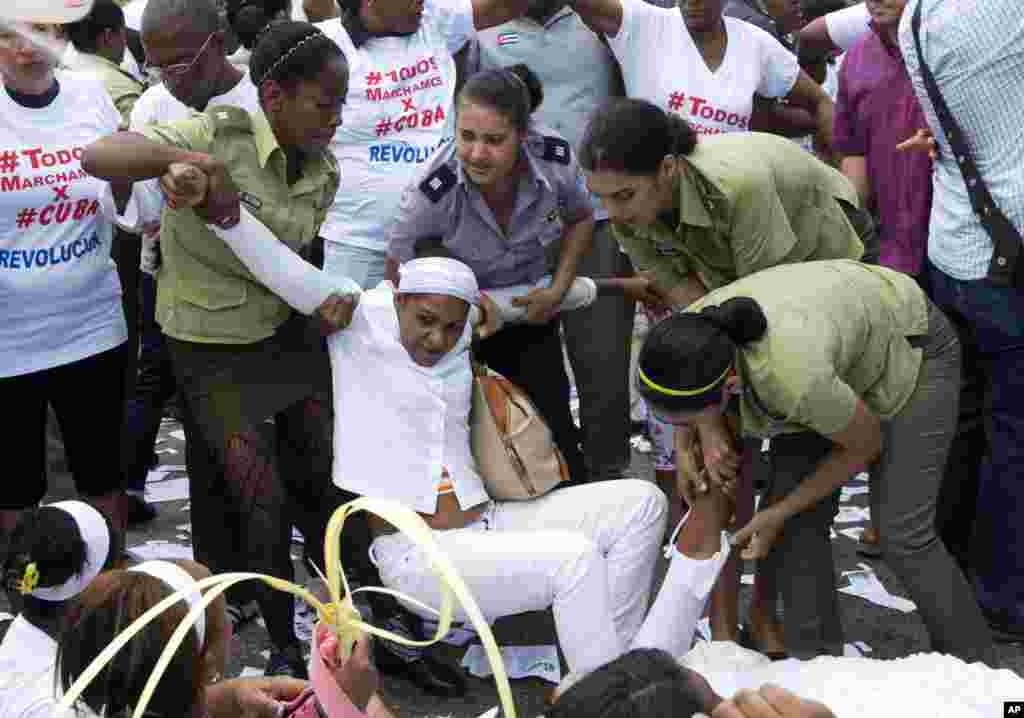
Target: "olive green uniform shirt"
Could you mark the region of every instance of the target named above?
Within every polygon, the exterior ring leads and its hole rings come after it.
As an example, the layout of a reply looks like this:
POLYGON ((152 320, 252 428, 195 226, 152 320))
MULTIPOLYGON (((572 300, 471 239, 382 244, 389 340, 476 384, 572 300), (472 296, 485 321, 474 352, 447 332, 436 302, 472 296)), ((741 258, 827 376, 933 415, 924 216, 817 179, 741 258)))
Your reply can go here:
POLYGON ((742 433, 762 437, 811 430, 823 435, 835 434, 850 425, 859 399, 883 420, 898 414, 916 387, 923 351, 911 346, 907 338, 928 334, 927 303, 923 292, 911 277, 890 269, 848 260, 801 263, 776 267, 748 276, 711 293, 687 308, 692 312, 737 297, 752 297, 762 306, 769 326, 764 337, 740 348, 737 366, 743 388, 740 404, 742 433))
MULTIPOLYGON (((287 184, 287 160, 262 110, 252 114, 236 107, 218 106, 191 118, 164 125, 150 125, 139 131, 148 138, 184 149, 210 154, 224 163, 238 188, 243 205, 292 250, 306 257, 339 187, 339 172, 333 156, 327 149, 304 158, 299 179, 292 185, 287 184)), ((163 263, 159 272, 156 317, 165 334, 176 339, 201 343, 246 344, 268 338, 292 313, 286 303, 261 284, 193 210, 164 208, 161 220, 161 247, 163 263)))
POLYGON ((681 174, 677 180, 678 223, 675 229, 660 222, 646 226, 614 224, 616 236, 639 270, 651 271, 656 285, 670 290, 694 272, 710 291, 763 269, 782 264, 828 259, 860 259, 865 249, 837 199, 861 206, 855 190, 847 179, 790 140, 757 132, 701 136, 692 154, 680 158, 681 174))
POLYGON ((95 54, 79 52, 74 63, 74 69, 81 72, 89 72, 101 81, 122 117, 122 128, 127 128, 130 123, 130 115, 134 105, 146 88, 144 84, 122 68, 105 58, 95 54))

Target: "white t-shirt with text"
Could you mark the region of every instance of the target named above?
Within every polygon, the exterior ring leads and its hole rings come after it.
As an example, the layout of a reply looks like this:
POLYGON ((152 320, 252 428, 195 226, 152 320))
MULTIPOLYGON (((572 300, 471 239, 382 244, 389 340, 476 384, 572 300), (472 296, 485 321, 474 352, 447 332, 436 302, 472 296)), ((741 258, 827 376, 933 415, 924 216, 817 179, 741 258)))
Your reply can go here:
POLYGON ((462 48, 474 32, 471 0, 427 0, 419 31, 408 37, 373 37, 357 50, 338 18, 317 25, 340 46, 349 62, 350 83, 340 125, 331 144, 343 175, 342 186, 320 232, 326 240, 384 252, 388 246, 384 230, 394 216, 405 187, 420 173, 421 166, 451 134, 456 71, 452 54, 462 48))
POLYGON ((121 118, 100 81, 85 73, 57 71, 60 92, 47 108, 28 108, 14 102, 6 91, 0 88, 0 303, 5 321, 0 322, 0 377, 18 376, 75 362, 118 346, 128 338, 121 302, 121 286, 111 254, 112 224, 100 214, 99 196, 107 183, 86 174, 80 167, 84 146, 119 129, 121 118))
POLYGON ((628 96, 648 101, 683 117, 701 134, 714 134, 749 130, 754 93, 767 98, 785 97, 792 90, 800 71, 796 57, 768 33, 753 25, 731 17, 723 18, 728 38, 724 59, 718 69, 711 73, 693 41, 677 8, 666 9, 653 6, 641 0, 622 0, 623 16, 621 29, 608 41, 621 66, 628 96))

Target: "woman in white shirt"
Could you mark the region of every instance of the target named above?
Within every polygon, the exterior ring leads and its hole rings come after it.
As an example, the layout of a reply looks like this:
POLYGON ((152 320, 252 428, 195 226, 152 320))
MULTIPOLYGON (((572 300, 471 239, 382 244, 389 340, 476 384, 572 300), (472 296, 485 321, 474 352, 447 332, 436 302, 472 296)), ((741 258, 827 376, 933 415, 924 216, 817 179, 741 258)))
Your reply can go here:
POLYGON ((9 554, 0 572, 4 589, 21 610, 0 644, 0 714, 7 718, 50 718, 54 711, 54 674, 57 652, 57 640, 81 593, 118 552, 112 548, 112 535, 107 521, 101 513, 88 504, 77 501, 67 501, 37 508, 24 514, 12 534, 9 554))
POLYGON ((100 215, 98 199, 105 183, 84 173, 80 165, 84 145, 117 130, 122 120, 102 84, 88 75, 56 70, 56 51, 26 39, 31 26, 7 24, 0 29, 0 195, 0 363, 0 404, 6 412, 6 440, 22 452, 23 480, 7 482, 0 496, 0 537, 14 527, 21 512, 38 504, 46 492, 45 439, 46 405, 52 405, 58 417, 72 474, 79 492, 111 517, 117 527, 124 525, 119 461, 127 330, 121 303, 121 287, 111 254, 112 225, 100 215))
POLYGON ((628 96, 648 101, 685 118, 699 134, 715 134, 749 130, 755 94, 768 99, 778 98, 807 111, 815 118, 816 138, 820 146, 830 148, 832 135, 832 103, 813 80, 799 68, 796 57, 768 33, 748 23, 722 15, 722 0, 680 0, 678 8, 662 9, 638 0, 574 0, 571 5, 592 30, 605 35, 621 66, 628 96))

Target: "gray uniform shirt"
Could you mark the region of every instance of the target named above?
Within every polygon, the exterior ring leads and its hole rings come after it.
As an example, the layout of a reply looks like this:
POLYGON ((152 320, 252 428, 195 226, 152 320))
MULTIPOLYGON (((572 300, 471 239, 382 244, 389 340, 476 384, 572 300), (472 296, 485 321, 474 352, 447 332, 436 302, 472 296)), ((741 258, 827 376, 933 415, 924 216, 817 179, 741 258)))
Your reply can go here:
MULTIPOLYGON (((605 41, 588 28, 577 14, 566 6, 542 25, 526 16, 479 32, 471 43, 466 68, 473 71, 504 67, 519 63, 527 64, 543 83, 544 99, 533 115, 537 121, 563 135, 576 151, 592 113, 612 98, 623 96, 624 90, 617 60, 605 41)), ((605 219, 607 215, 594 197, 593 203, 596 219, 605 219)))
POLYGON ((403 263, 412 259, 416 242, 421 239, 440 238, 444 246, 475 271, 481 289, 495 288, 535 282, 549 272, 547 247, 562 238, 568 226, 591 217, 592 209, 584 179, 568 142, 557 134, 540 126, 531 125, 521 149, 526 159, 507 233, 502 230, 476 187, 464 173, 455 153, 456 142, 449 143, 437 151, 427 164, 426 171, 405 190, 397 214, 388 231, 389 253, 403 263))

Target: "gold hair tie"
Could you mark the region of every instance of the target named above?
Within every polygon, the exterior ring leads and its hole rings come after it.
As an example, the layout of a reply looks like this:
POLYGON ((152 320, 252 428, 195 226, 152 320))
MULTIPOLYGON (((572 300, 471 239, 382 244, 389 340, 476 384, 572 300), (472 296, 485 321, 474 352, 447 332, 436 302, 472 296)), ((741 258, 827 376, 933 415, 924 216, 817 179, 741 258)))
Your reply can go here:
POLYGON ((35 562, 31 562, 25 566, 22 576, 15 585, 14 588, 22 595, 26 595, 32 592, 39 584, 40 576, 37 564, 35 562))
POLYGON ((655 391, 671 397, 693 397, 704 393, 712 389, 724 380, 732 368, 732 362, 730 362, 720 376, 709 384, 701 388, 689 390, 673 389, 664 387, 656 383, 648 377, 640 367, 638 367, 638 375, 643 384, 655 391))

